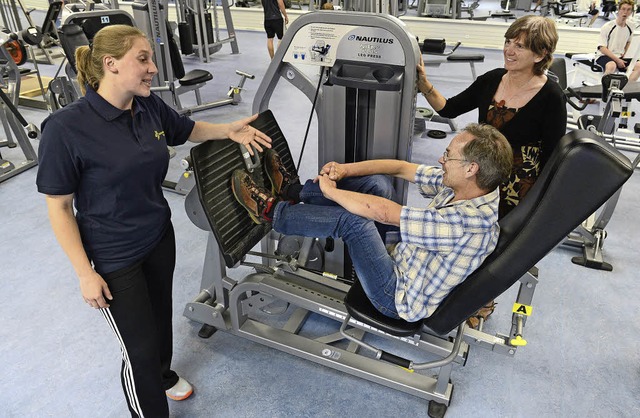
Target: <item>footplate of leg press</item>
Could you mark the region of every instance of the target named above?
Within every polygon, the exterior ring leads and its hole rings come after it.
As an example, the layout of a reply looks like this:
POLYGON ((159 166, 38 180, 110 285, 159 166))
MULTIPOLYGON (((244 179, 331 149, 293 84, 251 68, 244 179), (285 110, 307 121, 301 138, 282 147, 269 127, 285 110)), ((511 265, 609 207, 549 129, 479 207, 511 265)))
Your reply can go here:
MULTIPOLYGON (((246 168, 242 154, 238 144, 230 140, 207 141, 190 149, 199 200, 206 217, 219 245, 228 268, 235 265, 272 229, 270 224, 257 225, 250 218, 247 212, 235 199, 231 190, 230 179, 234 170, 246 168)), ((289 147, 271 111, 267 110, 259 115, 250 125, 268 135, 272 140, 272 146, 279 154, 283 163, 290 172, 297 173, 295 168, 289 147)), ((264 185, 270 184, 261 164, 254 170, 259 172, 252 173, 255 180, 264 185)), ((259 158, 262 162, 262 153, 259 158)))

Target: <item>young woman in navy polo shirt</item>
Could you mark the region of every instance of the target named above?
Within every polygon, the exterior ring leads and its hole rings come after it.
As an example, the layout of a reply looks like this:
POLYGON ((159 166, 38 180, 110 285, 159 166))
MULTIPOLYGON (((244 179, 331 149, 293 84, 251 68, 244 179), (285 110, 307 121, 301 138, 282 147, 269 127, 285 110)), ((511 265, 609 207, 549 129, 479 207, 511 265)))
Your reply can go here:
POLYGON ((171 370, 172 344, 172 284, 175 261, 175 241, 168 203, 163 196, 161 184, 168 170, 169 155, 166 146, 228 138, 260 151, 270 147, 270 139, 263 133, 247 125, 255 116, 227 124, 210 124, 180 116, 157 96, 150 93, 151 80, 158 71, 152 59, 152 49, 144 33, 130 26, 114 25, 102 29, 94 38, 92 47, 79 47, 76 52, 79 84, 87 91, 83 98, 54 113, 43 122, 39 152, 38 191, 45 194, 53 231, 76 271, 84 301, 92 307, 100 309, 120 343, 123 357, 121 379, 131 416, 169 416, 167 397, 178 400, 186 399, 194 391, 190 384, 171 370))

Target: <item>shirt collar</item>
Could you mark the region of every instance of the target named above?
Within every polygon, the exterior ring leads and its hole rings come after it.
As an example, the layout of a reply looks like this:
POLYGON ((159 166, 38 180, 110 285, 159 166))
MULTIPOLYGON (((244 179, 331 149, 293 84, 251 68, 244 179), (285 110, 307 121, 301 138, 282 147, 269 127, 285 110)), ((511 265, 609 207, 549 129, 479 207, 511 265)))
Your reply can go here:
MULTIPOLYGON (((85 97, 86 99, 94 110, 107 121, 112 121, 124 114, 130 111, 120 109, 114 106, 97 93, 92 87, 86 85, 86 92, 85 97)), ((144 110, 139 97, 135 96, 134 95, 133 102, 134 115, 144 110)))
POLYGON ((479 207, 485 204, 489 204, 499 200, 500 196, 498 187, 496 189, 491 192, 484 195, 470 200, 476 207, 479 207))
POLYGON ((448 193, 443 196, 444 198, 438 206, 442 207, 447 206, 459 204, 470 204, 477 208, 481 206, 486 204, 490 204, 498 201, 500 197, 498 188, 491 192, 481 196, 472 199, 464 200, 460 200, 453 202, 450 201, 455 195, 452 189, 447 188, 448 193))

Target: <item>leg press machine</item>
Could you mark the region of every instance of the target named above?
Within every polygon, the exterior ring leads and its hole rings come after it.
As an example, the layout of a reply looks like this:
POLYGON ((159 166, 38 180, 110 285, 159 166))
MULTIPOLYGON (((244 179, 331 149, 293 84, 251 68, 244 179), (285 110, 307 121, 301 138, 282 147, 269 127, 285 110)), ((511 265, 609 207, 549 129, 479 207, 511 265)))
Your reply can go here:
MULTIPOLYGON (((602 139, 587 131, 574 131, 563 137, 533 188, 517 208, 500 221, 501 233, 496 250, 468 279, 454 289, 431 316, 422 321, 410 323, 385 317, 372 307, 358 283, 351 285, 335 275, 307 267, 307 262, 318 243, 313 238, 305 239, 295 254, 263 253, 261 263, 244 263, 246 255, 262 240, 283 240, 267 224, 255 225, 234 198, 229 183, 234 169, 246 168, 258 183, 269 184, 259 153, 252 157, 232 141, 209 141, 192 148, 191 155, 197 185, 186 198, 186 211, 194 224, 209 233, 204 269, 199 293, 184 309, 185 316, 203 325, 200 336, 209 336, 216 330, 222 330, 285 352, 428 400, 430 416, 443 416, 451 400, 453 388, 450 376, 453 367, 464 366, 471 346, 477 346, 512 357, 519 346, 525 346, 524 330, 538 278, 532 274, 533 266, 621 187, 634 171, 630 161, 602 139), (486 303, 499 295, 520 281, 510 330, 505 334, 490 335, 481 330, 467 329, 464 321, 486 303), (315 337, 304 331, 319 316, 328 318, 336 327, 315 337), (253 266, 256 271, 240 280, 230 278, 226 271, 241 264, 253 266)), ((274 147, 289 170, 296 170, 287 143, 270 111, 265 111, 251 124, 272 137, 274 147)))

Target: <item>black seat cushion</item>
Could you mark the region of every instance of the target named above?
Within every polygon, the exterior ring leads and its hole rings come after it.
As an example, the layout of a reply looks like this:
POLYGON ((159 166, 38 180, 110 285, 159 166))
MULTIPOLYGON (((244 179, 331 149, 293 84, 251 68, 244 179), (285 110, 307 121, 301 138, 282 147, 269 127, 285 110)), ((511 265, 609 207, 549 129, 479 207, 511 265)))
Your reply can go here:
POLYGON ((212 79, 213 77, 211 73, 205 70, 198 69, 194 69, 185 74, 183 78, 179 79, 179 84, 186 86, 197 85, 195 84, 203 83, 212 79))
POLYGON ((354 319, 372 326, 389 334, 397 336, 412 336, 420 332, 422 326, 422 321, 412 322, 408 322, 400 319, 396 319, 385 316, 374 307, 368 298, 359 282, 356 281, 347 294, 344 301, 347 311, 354 319))

